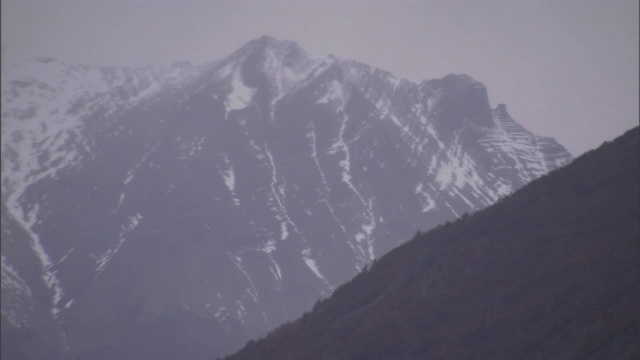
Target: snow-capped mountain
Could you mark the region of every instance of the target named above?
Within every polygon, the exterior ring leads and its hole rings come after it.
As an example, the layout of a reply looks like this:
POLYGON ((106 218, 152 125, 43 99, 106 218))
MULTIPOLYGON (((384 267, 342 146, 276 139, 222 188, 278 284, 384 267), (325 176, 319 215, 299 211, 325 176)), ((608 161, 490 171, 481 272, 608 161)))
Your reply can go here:
MULTIPOLYGON (((187 63, 131 69, 69 65, 53 59, 37 59, 19 66, 2 65, 2 316, 3 346, 11 335, 13 344, 40 342, 49 354, 61 353, 64 359, 125 357, 138 358, 208 358, 235 350, 249 339, 297 317, 376 258, 420 231, 486 206, 537 177, 572 160, 570 154, 551 138, 536 136, 514 122, 503 104, 491 109, 485 86, 466 75, 449 75, 441 79, 412 83, 361 63, 331 57, 314 59, 295 43, 262 36, 222 60, 196 67, 187 63)), ((38 349, 13 345, 26 358, 39 356, 38 349)))

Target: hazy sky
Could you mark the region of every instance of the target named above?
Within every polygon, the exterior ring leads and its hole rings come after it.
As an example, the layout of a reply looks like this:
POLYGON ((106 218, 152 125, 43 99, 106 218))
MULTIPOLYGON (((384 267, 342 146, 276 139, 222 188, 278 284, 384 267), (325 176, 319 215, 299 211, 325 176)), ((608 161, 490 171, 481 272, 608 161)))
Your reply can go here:
POLYGON ((467 73, 487 86, 491 104, 506 103, 511 116, 536 134, 553 136, 577 156, 639 124, 639 0, 322 0, 209 0, 1 0, 3 61, 22 56, 48 56, 75 63, 134 66, 188 60, 195 64, 212 61, 229 54, 250 40, 265 34, 297 42, 314 55, 333 54, 337 57, 361 61, 414 81, 443 77, 450 73, 467 73))

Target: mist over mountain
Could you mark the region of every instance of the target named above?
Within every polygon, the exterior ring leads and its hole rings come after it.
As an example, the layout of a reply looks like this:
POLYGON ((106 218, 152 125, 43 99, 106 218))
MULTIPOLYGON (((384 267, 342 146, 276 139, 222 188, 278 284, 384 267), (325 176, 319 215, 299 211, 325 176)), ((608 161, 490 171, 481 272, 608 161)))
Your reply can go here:
POLYGON ((200 66, 184 63, 131 69, 75 65, 44 57, 20 64, 2 64, 2 353, 22 359, 95 359, 130 358, 142 359, 209 358, 234 352, 248 340, 296 318, 385 253, 412 237, 416 233, 492 204, 532 180, 572 161, 569 153, 553 139, 534 135, 515 122, 502 104, 490 107, 485 86, 465 74, 414 83, 361 63, 334 58, 312 58, 296 43, 262 36, 221 60, 200 66))
POLYGON ((637 359, 640 355, 640 159, 640 130, 636 127, 613 141, 583 155, 567 166, 533 182, 489 208, 417 236, 376 261, 371 268, 336 290, 331 298, 319 302, 300 319, 276 329, 265 338, 249 344, 228 360, 267 359, 616 359, 637 359))

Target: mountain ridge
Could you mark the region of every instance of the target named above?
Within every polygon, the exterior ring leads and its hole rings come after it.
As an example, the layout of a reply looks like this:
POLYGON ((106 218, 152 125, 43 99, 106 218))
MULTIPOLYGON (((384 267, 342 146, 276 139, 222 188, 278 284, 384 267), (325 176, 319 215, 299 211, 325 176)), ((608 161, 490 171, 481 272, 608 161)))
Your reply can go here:
POLYGON ((48 61, 31 64, 39 69, 2 77, 2 167, 3 215, 3 289, 11 289, 7 294, 34 304, 31 308, 3 305, 3 325, 31 329, 47 343, 59 343, 65 358, 95 356, 103 348, 118 355, 160 359, 172 352, 158 349, 171 344, 196 358, 222 354, 298 315, 380 256, 411 237, 419 229, 426 229, 486 206, 542 174, 571 161, 571 155, 553 139, 536 136, 517 124, 505 111, 493 113, 483 85, 464 74, 416 84, 354 61, 343 61, 333 57, 312 59, 295 43, 261 37, 225 58, 199 67, 186 64, 133 69, 91 68, 48 61), (172 323, 174 342, 157 329, 172 323), (134 349, 133 339, 151 344, 147 350, 134 349), (57 74, 52 80, 27 73, 57 74), (198 334, 185 339, 180 333, 198 334))

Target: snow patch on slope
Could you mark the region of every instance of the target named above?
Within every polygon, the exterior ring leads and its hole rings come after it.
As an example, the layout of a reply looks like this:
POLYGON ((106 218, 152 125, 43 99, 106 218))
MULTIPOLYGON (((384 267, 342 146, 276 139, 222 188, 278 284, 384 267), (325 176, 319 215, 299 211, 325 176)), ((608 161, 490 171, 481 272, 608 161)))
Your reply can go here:
POLYGON ((345 95, 341 84, 337 80, 333 80, 329 85, 327 90, 323 97, 317 100, 317 103, 322 104, 328 104, 335 101, 344 101, 345 95))
POLYGON ((127 226, 123 226, 123 228, 119 235, 118 240, 115 247, 109 249, 103 254, 97 257, 93 256, 92 257, 96 258, 96 279, 106 268, 106 266, 109 262, 117 253, 120 249, 124 243, 126 239, 126 235, 137 227, 141 219, 143 218, 141 214, 138 213, 129 217, 127 226))
POLYGON ((29 237, 29 245, 39 261, 42 268, 42 279, 49 290, 52 306, 51 313, 56 320, 61 310, 58 305, 60 301, 64 296, 64 292, 56 272, 53 268, 54 264, 45 250, 39 234, 35 233, 33 227, 38 221, 39 204, 35 204, 27 214, 22 214, 23 209, 13 200, 9 212, 18 225, 22 227, 29 237))
POLYGON ((435 202, 430 195, 423 186, 424 186, 423 183, 419 183, 416 188, 415 190, 415 194, 420 196, 420 198, 422 206, 421 212, 425 213, 436 208, 436 206, 435 202))
MULTIPOLYGON (((241 272, 246 278, 248 280, 249 286, 246 290, 251 296, 254 302, 258 302, 258 292, 256 287, 252 279, 243 266, 241 257, 230 254, 232 253, 227 253, 228 256, 231 261, 241 272)), ((247 311, 242 311, 245 313, 247 311)))
POLYGON ((357 197, 365 209, 361 215, 367 222, 361 225, 363 232, 357 233, 354 237, 356 244, 349 244, 352 249, 356 252, 362 267, 367 263, 374 260, 375 257, 373 245, 375 241, 372 234, 376 226, 376 222, 371 199, 367 201, 364 197, 352 182, 351 167, 351 156, 349 148, 345 139, 345 132, 349 117, 344 110, 345 100, 340 94, 340 99, 342 102, 336 110, 341 119, 341 124, 337 136, 326 154, 335 154, 340 153, 344 156, 338 162, 339 167, 342 169, 341 174, 341 179, 357 197))
POLYGON ((228 118, 228 116, 231 111, 244 109, 250 105, 253 97, 257 89, 255 88, 251 88, 245 85, 239 69, 237 69, 233 74, 230 86, 231 86, 231 92, 227 96, 225 103, 225 118, 228 118))
POLYGON ((330 192, 329 184, 327 182, 327 178, 323 170, 318 157, 317 140, 315 129, 315 125, 311 121, 310 123, 311 131, 306 135, 310 140, 311 152, 311 156, 315 165, 319 172, 321 181, 322 187, 319 192, 320 200, 328 209, 332 217, 336 222, 340 228, 345 234, 349 233, 344 225, 341 220, 337 217, 336 213, 328 199, 330 192))
POLYGON ((236 195, 236 176, 232 165, 227 155, 223 153, 222 158, 223 165, 218 165, 218 171, 224 181, 224 183, 228 190, 232 198, 232 203, 237 206, 241 205, 239 200, 236 195))
POLYGON ((276 164, 275 164, 273 156, 265 144, 264 151, 268 160, 268 164, 271 170, 271 181, 270 186, 271 192, 270 203, 272 204, 271 209, 276 212, 276 219, 280 222, 281 240, 286 240, 289 236, 288 226, 290 226, 295 233, 299 233, 298 228, 297 227, 288 214, 284 201, 285 195, 284 186, 279 184, 276 164))
POLYGON ((28 320, 24 311, 19 311, 23 307, 30 309, 32 305, 32 294, 31 290, 27 284, 22 278, 14 267, 10 265, 8 259, 2 254, 1 259, 2 272, 1 279, 2 296, 1 307, 2 316, 18 328, 28 325, 28 320))
POLYGON ((303 255, 303 260, 309 269, 320 279, 324 282, 331 291, 333 291, 333 287, 322 274, 316 262, 311 256, 311 252, 310 248, 306 248, 301 251, 302 257, 303 255))

